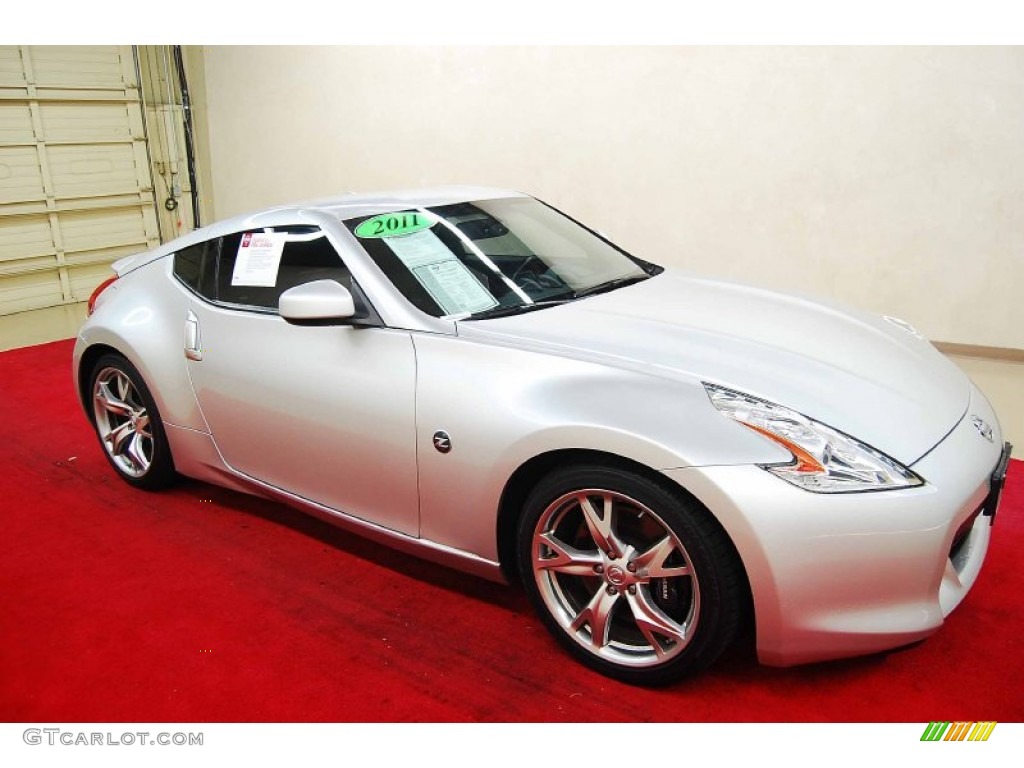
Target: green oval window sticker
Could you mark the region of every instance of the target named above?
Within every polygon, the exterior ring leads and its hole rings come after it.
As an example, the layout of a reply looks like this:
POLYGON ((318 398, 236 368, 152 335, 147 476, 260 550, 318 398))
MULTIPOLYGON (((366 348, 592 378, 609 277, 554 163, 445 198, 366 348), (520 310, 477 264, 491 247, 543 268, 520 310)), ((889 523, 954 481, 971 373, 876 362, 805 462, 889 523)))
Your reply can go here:
POLYGON ((378 238, 396 236, 408 234, 431 227, 436 221, 434 217, 419 211, 382 214, 368 219, 356 226, 355 235, 360 238, 378 238))

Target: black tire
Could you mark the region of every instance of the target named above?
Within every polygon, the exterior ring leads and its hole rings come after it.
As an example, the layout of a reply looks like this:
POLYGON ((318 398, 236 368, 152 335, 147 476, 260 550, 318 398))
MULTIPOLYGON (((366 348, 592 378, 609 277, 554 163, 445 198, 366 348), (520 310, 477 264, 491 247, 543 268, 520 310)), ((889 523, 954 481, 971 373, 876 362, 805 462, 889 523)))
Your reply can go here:
POLYGON ((89 403, 91 420, 107 460, 124 481, 140 489, 157 490, 169 486, 177 477, 170 449, 159 412, 150 392, 138 370, 125 358, 116 354, 106 354, 98 359, 89 375, 89 403))
POLYGON ((550 632, 572 655, 596 671, 626 683, 649 686, 666 685, 705 669, 730 645, 737 633, 743 613, 745 580, 739 558, 725 532, 705 509, 678 489, 616 466, 595 464, 557 469, 538 483, 525 502, 517 537, 520 573, 529 598, 550 632))

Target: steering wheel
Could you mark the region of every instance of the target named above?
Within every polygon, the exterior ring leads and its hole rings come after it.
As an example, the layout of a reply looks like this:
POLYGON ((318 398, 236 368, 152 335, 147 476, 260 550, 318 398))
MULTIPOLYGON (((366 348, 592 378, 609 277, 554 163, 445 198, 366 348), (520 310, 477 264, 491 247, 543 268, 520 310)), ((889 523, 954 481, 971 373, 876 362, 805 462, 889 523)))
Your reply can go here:
POLYGON ((530 263, 534 261, 540 261, 539 257, 535 254, 531 254, 524 260, 521 263, 508 278, 514 282, 518 283, 517 279, 530 263))

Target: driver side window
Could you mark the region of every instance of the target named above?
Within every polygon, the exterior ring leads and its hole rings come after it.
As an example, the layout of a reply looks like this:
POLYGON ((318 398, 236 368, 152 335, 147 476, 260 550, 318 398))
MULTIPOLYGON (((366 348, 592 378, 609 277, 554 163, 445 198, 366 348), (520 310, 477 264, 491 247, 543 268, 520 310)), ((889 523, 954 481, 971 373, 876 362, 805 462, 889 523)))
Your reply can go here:
POLYGON ((351 275, 339 255, 319 228, 311 226, 288 226, 262 229, 236 233, 185 249, 175 255, 174 271, 176 276, 195 293, 215 303, 230 305, 234 308, 277 313, 280 294, 288 289, 313 280, 332 279, 351 290, 351 275), (236 263, 243 238, 247 234, 261 234, 266 232, 283 233, 287 235, 273 287, 236 284, 242 281, 233 280, 236 263))

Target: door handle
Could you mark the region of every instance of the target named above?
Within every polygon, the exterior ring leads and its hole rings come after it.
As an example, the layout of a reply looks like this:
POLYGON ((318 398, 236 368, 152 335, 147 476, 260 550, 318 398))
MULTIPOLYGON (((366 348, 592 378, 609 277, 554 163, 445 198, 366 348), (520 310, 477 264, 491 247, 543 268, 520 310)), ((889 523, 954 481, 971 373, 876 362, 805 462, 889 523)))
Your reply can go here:
POLYGON ((184 352, 187 359, 199 361, 203 358, 198 317, 190 310, 185 324, 184 343, 184 352))

